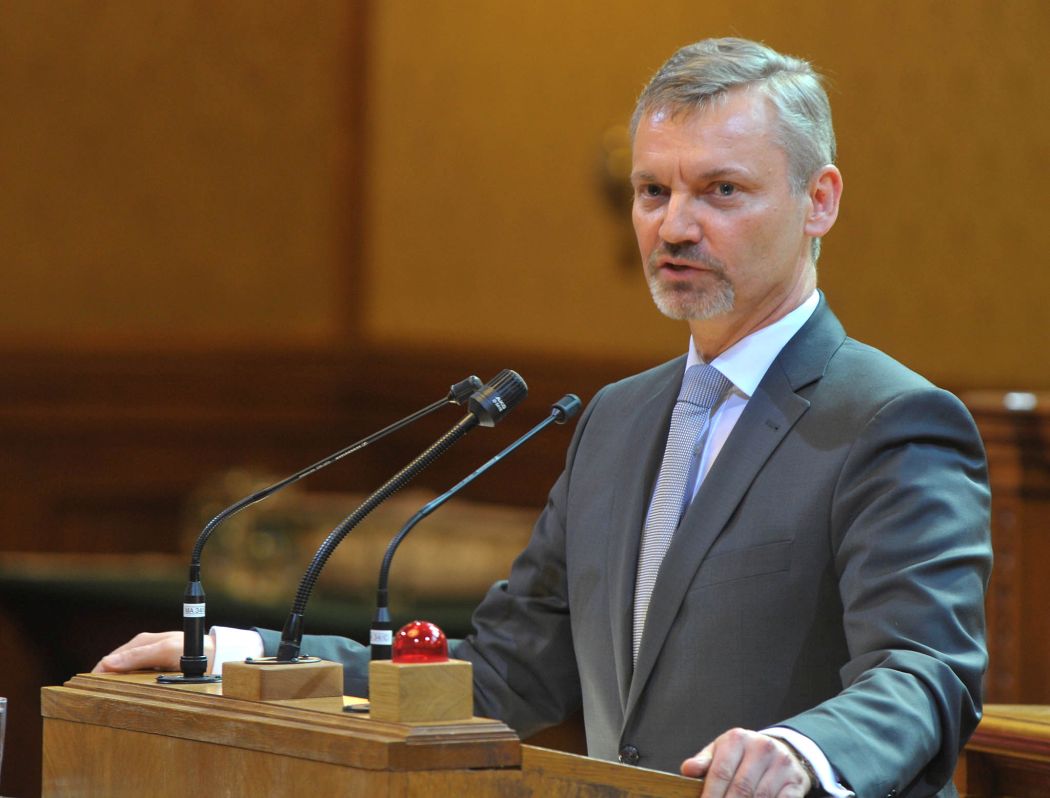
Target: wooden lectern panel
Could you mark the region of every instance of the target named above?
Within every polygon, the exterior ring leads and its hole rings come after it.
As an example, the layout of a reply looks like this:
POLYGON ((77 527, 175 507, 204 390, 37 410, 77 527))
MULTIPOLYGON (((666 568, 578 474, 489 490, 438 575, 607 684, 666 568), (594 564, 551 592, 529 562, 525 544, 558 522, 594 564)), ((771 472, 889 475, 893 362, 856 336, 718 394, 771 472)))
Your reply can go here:
POLYGON ((331 795, 385 795, 390 789, 391 772, 336 766, 320 761, 169 736, 49 719, 44 724, 43 796, 56 796, 149 796, 164 798, 192 794, 275 795, 274 785, 293 785, 331 795), (99 793, 98 785, 105 785, 105 792, 99 793))
POLYGON ((295 785, 330 783, 342 786, 333 794, 386 795, 402 777, 397 775, 418 770, 450 771, 437 779, 449 787, 487 780, 483 769, 517 767, 520 762, 520 742, 503 723, 482 719, 454 723, 406 726, 387 724, 343 712, 344 698, 321 698, 262 703, 221 696, 221 685, 156 686, 154 673, 126 676, 81 674, 62 687, 43 690, 44 739, 43 792, 44 796, 119 795, 184 796, 191 787, 206 788, 217 775, 222 785, 265 786, 264 794, 275 795, 275 785, 286 785, 290 796, 295 785))
POLYGON ((305 790, 335 796, 430 798, 447 795, 468 798, 579 798, 695 798, 701 784, 696 780, 521 745, 515 734, 502 723, 486 719, 408 724, 383 722, 343 710, 344 697, 260 702, 222 696, 221 685, 156 685, 154 673, 123 675, 79 675, 62 686, 42 690, 44 725, 43 795, 47 798, 91 796, 182 798, 187 794, 298 796, 305 790))
POLYGON ((578 755, 523 745, 522 780, 527 789, 524 793, 513 794, 541 797, 564 798, 635 798, 698 798, 703 782, 663 772, 620 765, 578 755))

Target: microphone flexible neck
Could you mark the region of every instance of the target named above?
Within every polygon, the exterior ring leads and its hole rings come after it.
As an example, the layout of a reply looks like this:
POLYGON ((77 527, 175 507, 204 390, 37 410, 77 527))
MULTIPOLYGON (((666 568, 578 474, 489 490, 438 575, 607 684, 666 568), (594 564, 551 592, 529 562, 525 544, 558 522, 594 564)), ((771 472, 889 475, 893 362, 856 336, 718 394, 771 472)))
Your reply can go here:
POLYGON ((371 659, 376 660, 390 659, 392 651, 392 641, 393 627, 389 609, 388 579, 394 553, 405 538, 418 523, 440 507, 461 490, 547 427, 553 423, 563 424, 577 413, 582 405, 576 395, 568 394, 552 406, 550 415, 455 485, 428 503, 410 518, 390 542, 384 555, 380 569, 377 588, 376 609, 370 634, 371 659))
POLYGON ((201 557, 204 546, 216 528, 229 517, 350 454, 355 452, 448 404, 461 404, 472 398, 483 386, 479 379, 473 375, 451 386, 447 396, 298 472, 289 477, 253 493, 220 512, 205 525, 198 537, 191 554, 188 582, 183 597, 183 654, 180 658, 181 677, 158 676, 158 681, 217 681, 220 677, 204 675, 207 668, 207 658, 204 653, 204 638, 206 627, 206 610, 205 593, 200 580, 201 557))
POLYGON ((404 539, 418 523, 444 504, 457 493, 552 423, 558 419, 553 414, 541 422, 444 493, 434 499, 418 511, 401 529, 388 545, 379 571, 378 588, 382 596, 386 597, 389 572, 394 554, 404 539))
POLYGON ((223 510, 210 520, 201 531, 191 554, 191 569, 196 566, 198 574, 203 549, 212 533, 223 521, 294 483, 316 472, 443 407, 454 402, 446 397, 429 405, 402 419, 301 470, 286 478, 255 492, 223 510))
POLYGON ((320 572, 330 556, 349 531, 381 503, 407 484, 470 430, 476 426, 494 426, 529 393, 526 383, 515 371, 504 369, 480 389, 470 396, 468 402, 469 412, 456 425, 374 492, 349 516, 332 531, 319 549, 301 581, 290 613, 283 629, 276 659, 281 662, 295 661, 298 657, 303 633, 303 613, 320 572))
POLYGON ((347 534, 376 507, 406 485, 479 422, 475 415, 468 414, 450 430, 391 478, 372 494, 349 516, 342 521, 328 536, 319 549, 299 585, 291 612, 284 628, 277 659, 282 661, 295 659, 298 655, 302 634, 302 617, 314 586, 325 564, 335 549, 347 534))

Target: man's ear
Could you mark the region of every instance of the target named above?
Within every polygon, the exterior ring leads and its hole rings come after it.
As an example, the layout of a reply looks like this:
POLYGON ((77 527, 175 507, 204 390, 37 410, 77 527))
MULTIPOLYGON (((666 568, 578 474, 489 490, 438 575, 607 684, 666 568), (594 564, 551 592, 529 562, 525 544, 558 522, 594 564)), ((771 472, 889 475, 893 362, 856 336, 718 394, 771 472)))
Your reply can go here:
POLYGON ((810 203, 805 221, 804 232, 810 237, 822 237, 831 229, 837 219, 840 201, 843 189, 842 173, 833 165, 829 164, 825 166, 814 175, 810 182, 808 194, 810 203))

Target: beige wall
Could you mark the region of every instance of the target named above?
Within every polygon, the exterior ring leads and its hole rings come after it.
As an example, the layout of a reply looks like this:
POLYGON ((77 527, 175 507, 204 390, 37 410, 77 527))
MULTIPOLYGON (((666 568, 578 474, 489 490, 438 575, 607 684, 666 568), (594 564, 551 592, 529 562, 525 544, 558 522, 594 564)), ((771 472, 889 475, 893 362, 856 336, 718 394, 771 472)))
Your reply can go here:
POLYGON ((850 331, 952 387, 1050 387, 1050 358, 1042 357, 1048 287, 1045 249, 1050 93, 1039 51, 1050 37, 1050 4, 1039 0, 712 2, 705 0, 540 0, 526 5, 485 0, 210 4, 15 0, 0 14, 0 247, 0 347, 280 345, 425 344, 648 361, 681 351, 686 333, 653 311, 633 256, 625 254, 626 216, 612 211, 598 184, 603 134, 625 118, 644 79, 676 46, 707 35, 740 34, 809 58, 830 76, 846 189, 842 218, 825 243, 821 282, 850 331), (365 25, 364 55, 353 25, 365 25), (354 138, 357 123, 366 124, 364 144, 354 138), (353 164, 364 161, 365 179, 356 179, 353 164))
POLYGON ((244 0, 216 3, 61 0, 54 2, 14 0, 0 11, 0 187, 0 241, 4 290, 0 294, 0 340, 7 344, 155 346, 241 342, 317 342, 336 334, 341 300, 349 130, 351 14, 344 3, 255 3, 244 0))

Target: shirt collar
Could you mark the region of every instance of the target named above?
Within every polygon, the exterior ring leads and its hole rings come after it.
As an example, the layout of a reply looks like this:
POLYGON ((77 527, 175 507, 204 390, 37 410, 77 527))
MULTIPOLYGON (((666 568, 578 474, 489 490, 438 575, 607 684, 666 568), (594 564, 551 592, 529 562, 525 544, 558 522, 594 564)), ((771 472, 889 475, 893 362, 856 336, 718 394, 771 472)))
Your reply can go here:
MULTIPOLYGON (((773 323, 754 332, 737 342, 710 363, 732 382, 735 388, 748 397, 752 396, 770 366, 782 349, 812 315, 819 303, 819 294, 815 290, 800 306, 773 323)), ((690 336, 686 368, 703 363, 690 336)))

